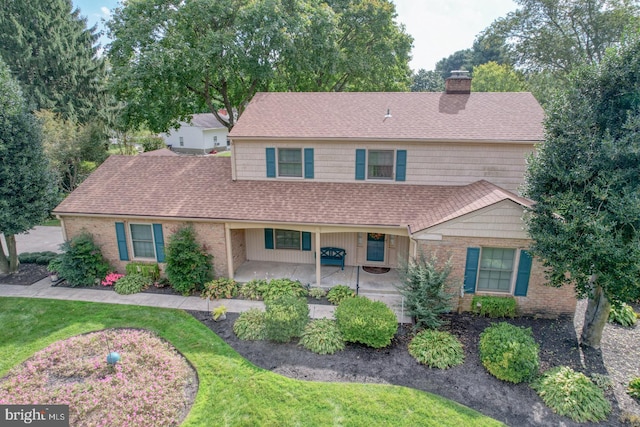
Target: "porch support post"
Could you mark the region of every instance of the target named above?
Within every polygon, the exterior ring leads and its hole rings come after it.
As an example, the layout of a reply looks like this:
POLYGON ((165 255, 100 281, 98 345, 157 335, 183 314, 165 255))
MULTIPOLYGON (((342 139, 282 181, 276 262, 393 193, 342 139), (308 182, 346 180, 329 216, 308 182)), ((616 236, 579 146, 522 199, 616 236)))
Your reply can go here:
POLYGON ((231 230, 229 224, 225 222, 225 233, 226 253, 228 269, 228 278, 233 279, 234 277, 233 255, 232 251, 231 230))
POLYGON ((417 254, 417 241, 414 239, 410 237, 410 255, 412 258, 416 258, 417 254))
POLYGON ((315 265, 316 273, 316 286, 319 287, 321 286, 321 255, 320 257, 321 249, 321 237, 320 239, 321 234, 319 229, 316 229, 315 236, 315 255, 316 253, 315 261, 316 267, 315 265))

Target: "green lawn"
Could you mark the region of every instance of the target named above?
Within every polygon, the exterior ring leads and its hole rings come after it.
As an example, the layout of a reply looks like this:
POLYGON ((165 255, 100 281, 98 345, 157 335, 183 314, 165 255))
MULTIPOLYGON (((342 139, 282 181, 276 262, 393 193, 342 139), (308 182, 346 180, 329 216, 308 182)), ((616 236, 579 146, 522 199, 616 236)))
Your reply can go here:
POLYGON ((374 426, 402 425, 413 426, 498 426, 502 424, 456 403, 437 396, 404 387, 366 384, 306 382, 290 379, 256 367, 239 355, 220 338, 188 314, 179 310, 82 302, 16 298, 0 298, 0 377, 4 376, 10 368, 24 361, 37 351, 56 341, 86 332, 115 327, 145 328, 155 332, 172 343, 197 369, 199 380, 199 390, 194 404, 183 426, 201 426, 210 424, 236 426, 324 426, 329 425, 374 426))
POLYGON ((61 223, 59 219, 55 218, 50 218, 44 221, 40 224, 38 225, 45 226, 61 226, 61 223))

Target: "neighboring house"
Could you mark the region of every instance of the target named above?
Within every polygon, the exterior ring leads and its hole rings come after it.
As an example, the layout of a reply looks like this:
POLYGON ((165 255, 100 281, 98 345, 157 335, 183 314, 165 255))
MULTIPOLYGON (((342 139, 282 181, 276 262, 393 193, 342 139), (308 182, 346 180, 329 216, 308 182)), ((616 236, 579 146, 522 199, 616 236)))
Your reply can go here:
POLYGON ((168 147, 177 152, 192 154, 208 154, 214 151, 222 151, 227 150, 228 144, 227 140, 228 132, 227 128, 221 123, 217 119, 212 113, 205 113, 201 114, 194 114, 191 118, 190 122, 181 122, 179 129, 173 129, 162 136, 168 147))
POLYGON ((61 218, 67 238, 85 229, 95 235, 106 257, 121 271, 129 260, 164 260, 164 243, 180 224, 192 223, 201 241, 213 255, 216 274, 231 277, 239 266, 247 260, 315 264, 316 284, 322 286, 322 268, 318 255, 322 246, 346 249, 345 265, 396 267, 421 251, 438 251, 441 257, 451 255, 453 264, 452 277, 465 285, 461 306, 468 310, 472 294, 514 295, 523 313, 573 313, 576 302, 572 289, 545 287, 543 267, 526 252, 531 243, 522 219, 524 209, 533 203, 517 194, 524 178, 527 157, 543 138, 543 111, 530 93, 470 93, 470 78, 458 75, 447 81, 448 93, 257 93, 230 134, 232 158, 112 156, 53 211, 61 218))

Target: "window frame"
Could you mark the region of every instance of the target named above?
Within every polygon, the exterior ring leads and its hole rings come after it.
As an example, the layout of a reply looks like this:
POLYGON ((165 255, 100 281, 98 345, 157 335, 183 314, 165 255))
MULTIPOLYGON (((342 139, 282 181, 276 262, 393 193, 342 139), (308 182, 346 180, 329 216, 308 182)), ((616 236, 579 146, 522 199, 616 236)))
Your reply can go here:
MULTIPOLYGON (((276 166, 277 172, 276 174, 277 178, 283 178, 304 179, 304 152, 303 148, 289 147, 277 147, 276 152, 276 166), (281 161, 280 154, 282 150, 291 151, 296 151, 299 153, 300 163, 299 161, 300 169, 300 175, 283 175, 282 172, 281 161)), ((299 162, 284 162, 285 165, 297 165, 299 162)))
POLYGON ((128 223, 129 232, 129 236, 130 244, 132 251, 132 258, 137 259, 150 260, 150 259, 157 260, 156 243, 156 236, 155 236, 153 224, 141 223, 128 223), (134 239, 133 226, 148 226, 151 231, 151 239, 150 241, 138 239, 134 239), (140 256, 136 254, 136 249, 135 242, 146 242, 150 243, 153 252, 153 256, 149 257, 144 256, 140 256))
POLYGON ((520 257, 521 250, 516 248, 500 247, 480 247, 480 254, 478 259, 478 263, 475 292, 492 293, 500 295, 513 295, 515 288, 515 284, 519 267, 520 257), (503 251, 508 250, 513 251, 513 255, 509 278, 509 288, 505 290, 497 289, 491 289, 481 288, 480 284, 482 272, 506 272, 510 270, 500 269, 483 268, 483 257, 487 250, 499 250, 503 251))
POLYGON ((383 181, 391 181, 395 180, 396 166, 396 149, 367 149, 366 168, 366 180, 383 181), (371 153, 391 153, 391 160, 390 171, 389 176, 379 176, 381 177, 371 176, 371 167, 390 167, 387 165, 371 165, 371 153))
POLYGON ((302 251, 302 232, 297 230, 274 229, 274 249, 279 250, 297 250, 302 251), (279 247, 279 239, 278 232, 297 233, 298 246, 297 248, 292 245, 284 247, 279 247))

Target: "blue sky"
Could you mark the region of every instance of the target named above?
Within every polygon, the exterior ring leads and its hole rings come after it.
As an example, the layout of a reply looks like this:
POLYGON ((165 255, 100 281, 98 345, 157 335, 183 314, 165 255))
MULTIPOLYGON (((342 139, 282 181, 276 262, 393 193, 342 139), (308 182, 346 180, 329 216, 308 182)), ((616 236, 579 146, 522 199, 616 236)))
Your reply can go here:
MULTIPOLYGON (((516 9, 516 4, 511 0, 394 0, 398 15, 397 21, 405 25, 407 32, 414 37, 413 58, 410 64, 412 69, 416 70, 423 68, 430 70, 434 68, 437 61, 459 50, 471 47, 476 35, 495 20, 516 9)), ((90 25, 97 23, 102 28, 101 19, 108 19, 111 10, 117 7, 118 0, 73 0, 74 6, 79 7, 82 15, 87 17, 90 25)), ((102 44, 107 43, 107 39, 103 39, 102 44)))

